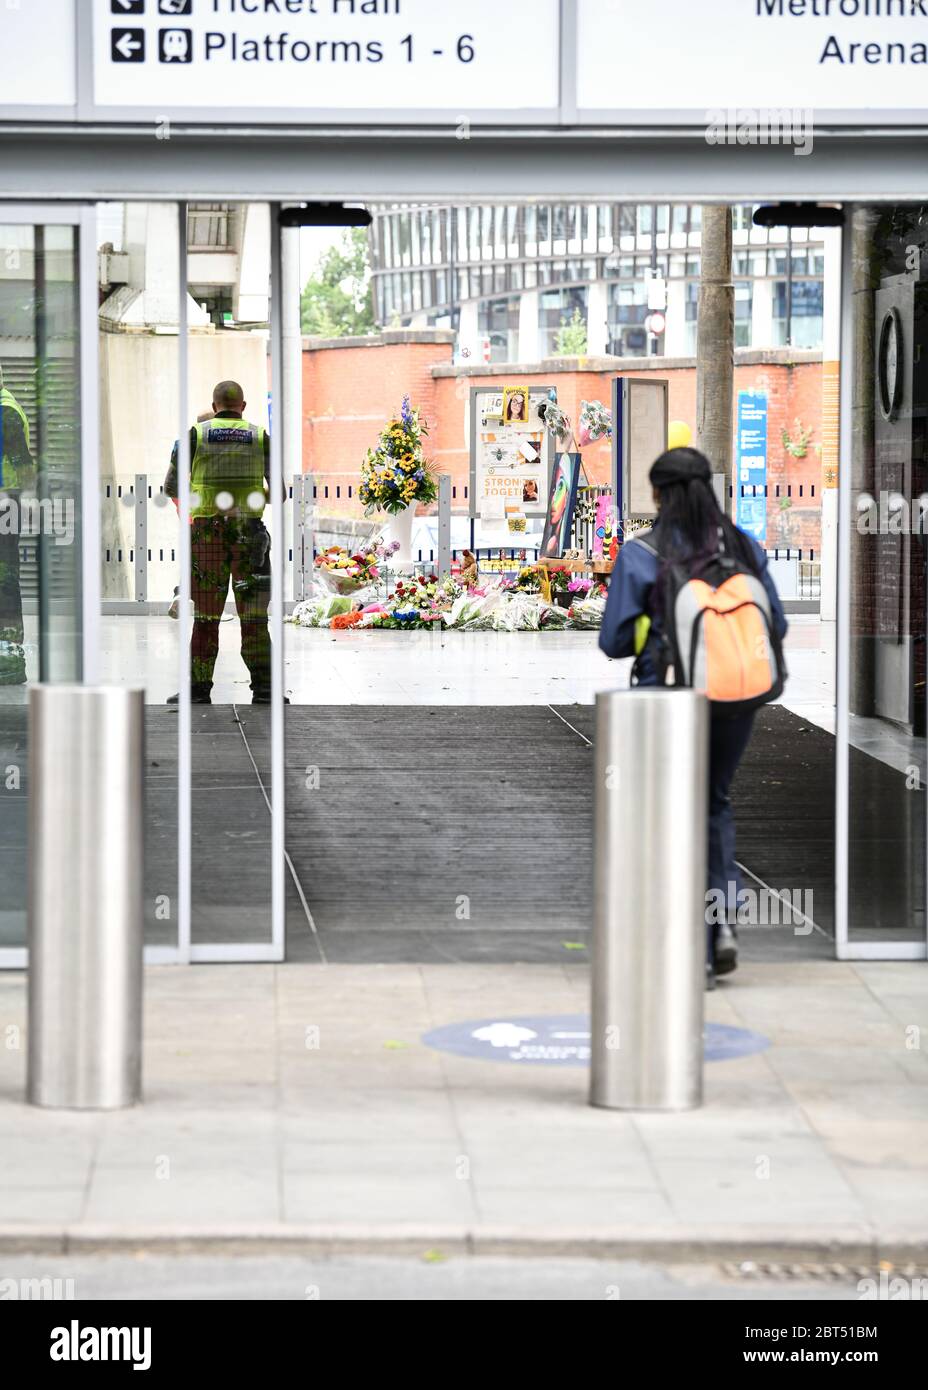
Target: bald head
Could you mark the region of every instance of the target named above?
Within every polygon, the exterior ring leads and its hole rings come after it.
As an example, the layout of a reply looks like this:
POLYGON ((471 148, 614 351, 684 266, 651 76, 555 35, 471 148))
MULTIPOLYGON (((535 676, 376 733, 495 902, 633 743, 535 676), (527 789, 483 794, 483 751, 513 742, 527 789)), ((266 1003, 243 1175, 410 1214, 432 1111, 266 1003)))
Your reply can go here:
POLYGON ((240 384, 232 379, 216 383, 213 394, 213 408, 215 412, 226 411, 243 412, 245 405, 243 390, 240 384))

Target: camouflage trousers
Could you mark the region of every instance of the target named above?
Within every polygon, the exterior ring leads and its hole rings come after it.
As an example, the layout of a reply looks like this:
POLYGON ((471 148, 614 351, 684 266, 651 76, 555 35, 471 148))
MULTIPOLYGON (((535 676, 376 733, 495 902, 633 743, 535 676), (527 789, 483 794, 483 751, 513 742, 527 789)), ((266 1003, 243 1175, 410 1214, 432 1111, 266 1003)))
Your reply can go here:
POLYGON ((0 534, 0 641, 16 645, 21 647, 24 639, 22 602, 20 583, 19 537, 15 534, 0 534))
POLYGON ((268 615, 270 596, 270 540, 261 520, 217 516, 194 519, 191 530, 191 596, 195 607, 191 645, 191 682, 194 694, 209 694, 219 645, 219 626, 230 583, 241 627, 241 654, 251 677, 251 690, 259 696, 269 696, 271 680, 271 655, 268 615))

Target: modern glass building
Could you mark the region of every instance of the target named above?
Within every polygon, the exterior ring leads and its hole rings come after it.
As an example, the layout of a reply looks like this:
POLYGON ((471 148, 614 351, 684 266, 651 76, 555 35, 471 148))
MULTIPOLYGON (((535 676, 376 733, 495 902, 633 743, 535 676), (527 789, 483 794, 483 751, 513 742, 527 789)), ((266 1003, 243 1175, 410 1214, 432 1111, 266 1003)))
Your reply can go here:
MULTIPOLYGON (((700 259, 701 207, 693 204, 555 203, 452 206, 397 204, 375 205, 370 240, 376 318, 382 326, 451 326, 459 330, 461 346, 492 361, 531 361, 561 352, 566 326, 584 324, 589 354, 690 356, 695 352, 700 259), (652 332, 647 322, 650 310, 666 305, 664 331, 652 332)), ((811 227, 762 229, 752 225, 753 205, 740 203, 733 211, 736 347, 822 347, 825 252, 821 234, 811 227)))

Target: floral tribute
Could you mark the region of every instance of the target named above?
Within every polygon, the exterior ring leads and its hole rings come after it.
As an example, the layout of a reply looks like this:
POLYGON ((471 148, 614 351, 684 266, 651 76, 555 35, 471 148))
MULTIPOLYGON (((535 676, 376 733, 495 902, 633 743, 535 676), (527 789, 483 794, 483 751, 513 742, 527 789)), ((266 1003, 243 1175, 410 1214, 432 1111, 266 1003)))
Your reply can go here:
POLYGON ((315 567, 320 577, 331 591, 346 594, 375 583, 381 577, 377 562, 380 557, 377 547, 368 547, 353 554, 341 546, 332 546, 316 557, 315 567))
POLYGON ((362 465, 359 498, 369 516, 375 509, 395 514, 416 503, 431 504, 437 498, 437 482, 433 466, 424 458, 422 440, 429 433, 418 409, 411 408, 409 396, 403 398, 400 416, 390 420, 382 432, 377 447, 369 450, 362 465))

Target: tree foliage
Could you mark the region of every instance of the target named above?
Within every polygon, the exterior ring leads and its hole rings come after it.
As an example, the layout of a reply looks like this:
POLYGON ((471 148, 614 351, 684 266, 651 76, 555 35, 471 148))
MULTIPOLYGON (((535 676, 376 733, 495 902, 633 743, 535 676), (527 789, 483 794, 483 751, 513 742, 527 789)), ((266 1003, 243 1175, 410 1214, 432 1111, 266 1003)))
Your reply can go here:
POLYGON ((570 319, 562 316, 561 325, 556 334, 556 356, 584 356, 587 352, 588 346, 587 323, 580 309, 576 306, 570 319))
POLYGON ((301 325, 303 334, 326 337, 353 336, 375 332, 367 231, 363 228, 349 228, 343 232, 340 242, 326 250, 319 260, 301 295, 301 325))

